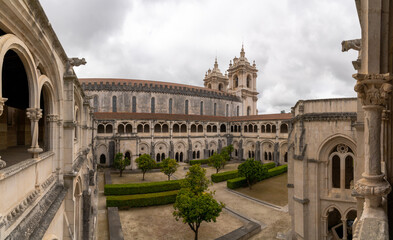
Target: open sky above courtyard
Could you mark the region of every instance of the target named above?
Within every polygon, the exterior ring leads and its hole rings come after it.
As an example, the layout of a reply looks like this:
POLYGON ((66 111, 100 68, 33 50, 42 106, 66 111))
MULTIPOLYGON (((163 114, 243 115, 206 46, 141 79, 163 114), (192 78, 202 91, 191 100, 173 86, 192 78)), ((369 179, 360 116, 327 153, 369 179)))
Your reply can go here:
POLYGON ((41 0, 44 9, 65 50, 69 57, 85 57, 88 64, 75 69, 80 78, 97 77, 126 78, 165 81, 202 86, 205 72, 212 67, 217 56, 220 70, 225 73, 230 61, 239 54, 243 42, 249 62, 255 60, 259 71, 257 85, 259 93, 258 107, 259 113, 274 113, 283 110, 289 111, 298 99, 308 99, 356 96, 353 88, 355 81, 351 76, 355 71, 350 63, 357 58, 357 52, 341 53, 341 40, 360 38, 360 29, 354 0, 274 0, 193 0, 189 1, 169 0, 137 0, 133 1, 119 0, 114 1, 98 0, 69 0, 65 2, 60 0, 41 0))

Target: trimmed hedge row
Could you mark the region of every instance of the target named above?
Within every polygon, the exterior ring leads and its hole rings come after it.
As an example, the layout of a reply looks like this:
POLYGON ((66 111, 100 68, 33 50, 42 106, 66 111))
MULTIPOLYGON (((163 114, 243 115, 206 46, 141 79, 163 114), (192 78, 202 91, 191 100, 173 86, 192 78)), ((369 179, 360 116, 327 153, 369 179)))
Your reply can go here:
POLYGON ((248 185, 245 177, 240 177, 232 179, 231 179, 227 181, 227 187, 231 189, 234 189, 242 187, 246 187, 248 185))
POLYGON ((189 161, 190 165, 201 164, 199 165, 208 164, 209 160, 207 159, 202 159, 198 160, 191 160, 189 161))
POLYGON ((107 195, 124 195, 141 194, 152 193, 163 192, 167 191, 178 190, 180 189, 180 185, 183 180, 172 180, 170 181, 153 182, 143 183, 118 184, 106 184, 104 188, 104 194, 107 195))
MULTIPOLYGON (((245 187, 247 186, 247 182, 245 177, 239 177, 237 178, 231 179, 227 181, 227 186, 228 188, 233 189, 241 187, 245 187)), ((276 176, 281 174, 285 172, 287 172, 287 165, 284 165, 280 166, 269 169, 267 174, 262 180, 276 176)))
POLYGON ((236 178, 238 177, 238 170, 232 170, 234 171, 229 171, 220 173, 212 174, 211 177, 212 182, 216 183, 236 178))
POLYGON ((142 207, 159 205, 163 205, 173 203, 176 201, 176 197, 179 190, 174 190, 176 191, 171 191, 155 193, 143 194, 132 195, 118 196, 107 196, 106 203, 107 207, 117 207, 121 209, 136 207, 142 207))
POLYGON ((263 166, 265 166, 268 170, 276 167, 276 164, 273 162, 269 162, 271 163, 264 163, 263 166))

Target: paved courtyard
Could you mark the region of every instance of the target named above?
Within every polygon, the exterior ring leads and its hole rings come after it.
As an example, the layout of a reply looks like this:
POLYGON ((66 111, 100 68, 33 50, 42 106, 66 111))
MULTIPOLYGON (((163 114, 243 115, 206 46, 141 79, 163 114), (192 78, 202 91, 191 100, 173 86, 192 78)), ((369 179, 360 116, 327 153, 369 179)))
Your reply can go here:
MULTIPOLYGON (((251 191, 246 188, 231 191, 227 189, 226 182, 216 183, 210 186, 210 190, 215 191, 215 198, 225 203, 226 207, 256 222, 260 223, 262 227, 262 231, 250 239, 276 239, 277 233, 287 233, 290 228, 290 217, 287 211, 286 178, 286 173, 254 185, 251 191), (250 198, 239 195, 237 192, 251 196, 250 198), (260 198, 261 201, 255 201, 252 198, 260 198), (277 205, 275 206, 263 203, 265 202, 277 205)), ((176 221, 172 215, 173 209, 172 205, 157 206, 119 211, 124 235, 126 239, 193 239, 193 232, 188 225, 176 221)), ((216 223, 201 223, 199 239, 214 239, 232 231, 244 224, 243 220, 224 210, 216 223)), ((107 221, 104 216, 105 206, 105 197, 100 193, 99 209, 99 239, 107 239, 107 221)), ((113 183, 142 182, 142 173, 125 173, 120 179, 119 174, 113 173, 112 178, 113 183)), ((160 172, 148 172, 145 176, 145 182, 167 180, 167 176, 160 172)), ((188 165, 181 165, 172 179, 177 179, 184 178, 188 165)), ((228 171, 237 169, 238 163, 233 163, 227 165, 223 171, 228 171)), ((215 168, 207 167, 207 175, 210 179, 211 174, 216 172, 215 168)), ((103 178, 102 172, 99 176, 99 184, 103 178)), ((104 187, 101 183, 99 188, 104 187)))

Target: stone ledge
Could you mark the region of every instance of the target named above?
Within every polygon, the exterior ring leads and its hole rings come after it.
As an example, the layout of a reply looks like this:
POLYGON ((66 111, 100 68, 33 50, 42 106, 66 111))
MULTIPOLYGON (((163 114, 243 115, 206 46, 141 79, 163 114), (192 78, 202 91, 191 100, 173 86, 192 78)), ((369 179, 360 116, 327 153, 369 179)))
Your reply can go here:
POLYGON ((287 186, 287 188, 294 188, 294 184, 292 184, 288 183, 287 186))
POLYGON ((310 200, 306 198, 304 199, 300 199, 294 196, 293 199, 295 201, 304 205, 309 203, 310 201, 310 200))
POLYGON ((117 207, 109 207, 107 208, 109 235, 109 240, 123 240, 124 238, 121 225, 120 218, 117 207))

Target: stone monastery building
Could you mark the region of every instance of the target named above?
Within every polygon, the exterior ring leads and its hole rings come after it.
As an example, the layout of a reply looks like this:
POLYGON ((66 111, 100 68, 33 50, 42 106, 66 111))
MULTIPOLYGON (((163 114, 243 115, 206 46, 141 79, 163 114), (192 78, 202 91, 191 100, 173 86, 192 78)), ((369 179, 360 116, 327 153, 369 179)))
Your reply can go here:
POLYGON ((213 69, 206 72, 202 87, 156 81, 125 79, 78 79, 73 68, 86 64, 86 60, 67 56, 38 0, 0 0, 0 240, 27 239, 97 239, 97 165, 110 166, 116 153, 121 152, 131 159, 129 168, 136 169, 135 159, 141 154, 148 153, 158 162, 169 156, 180 162, 207 158, 229 144, 234 146, 233 158, 240 160, 251 158, 264 162, 274 162, 278 165, 288 164, 288 207, 292 222, 291 239, 393 239, 393 196, 390 192, 393 181, 393 122, 392 113, 393 30, 393 0, 355 0, 362 33, 361 39, 342 41, 343 51, 354 50, 359 51, 359 57, 354 62, 357 98, 299 100, 289 113, 257 115, 257 65, 249 62, 242 46, 239 58, 232 59, 225 74, 220 73, 216 59, 213 69))

